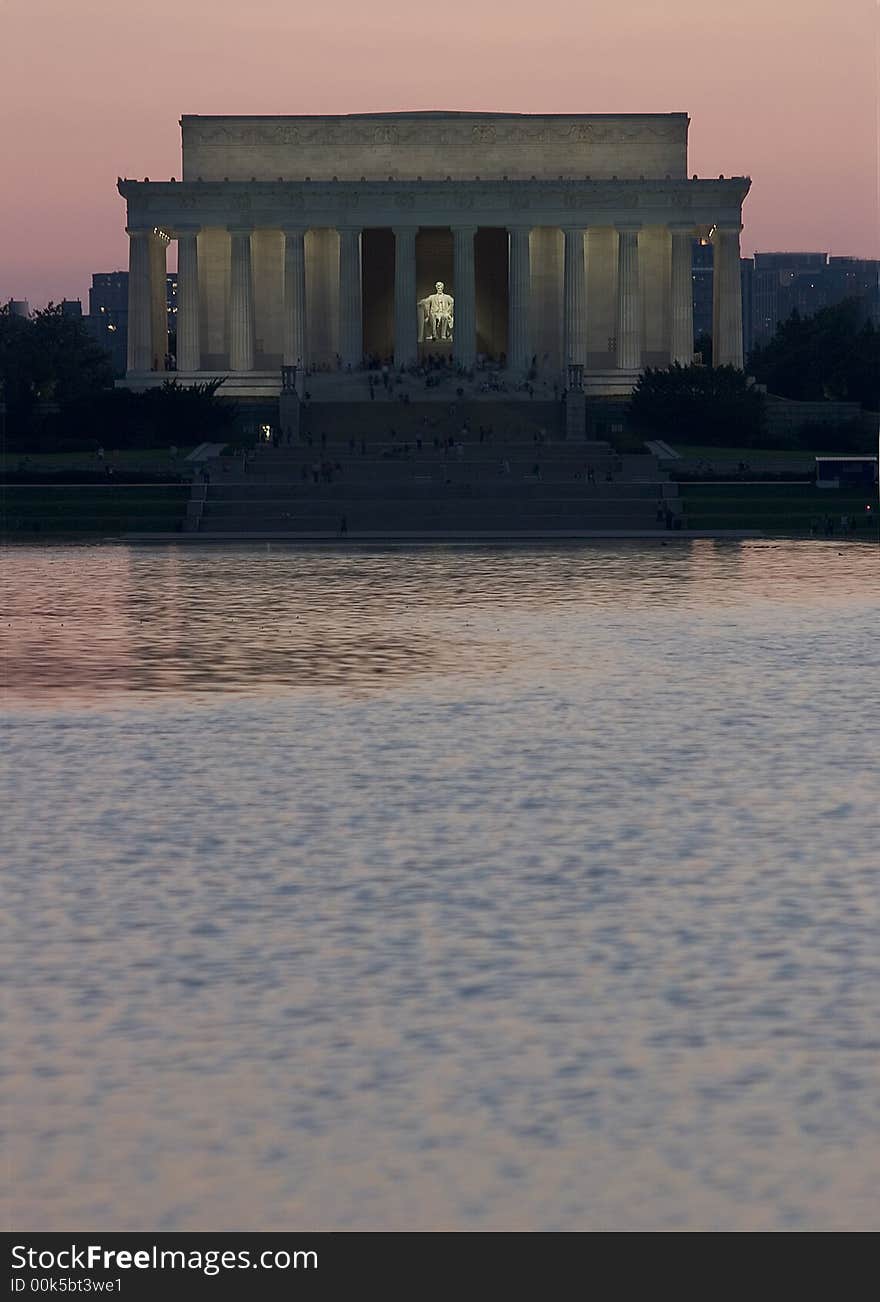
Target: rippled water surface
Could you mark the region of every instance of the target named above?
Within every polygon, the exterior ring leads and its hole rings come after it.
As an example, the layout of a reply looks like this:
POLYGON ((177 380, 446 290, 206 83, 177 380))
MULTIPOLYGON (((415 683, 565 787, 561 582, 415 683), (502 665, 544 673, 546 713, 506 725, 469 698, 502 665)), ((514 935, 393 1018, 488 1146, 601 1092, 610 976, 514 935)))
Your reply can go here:
POLYGON ((0 957, 9 1014, 3 1055, 9 1119, 8 1219, 19 1229, 401 1229, 880 1228, 880 769, 877 740, 880 557, 869 545, 679 542, 542 549, 315 551, 276 548, 10 548, 4 557, 6 910, 12 926, 0 957))

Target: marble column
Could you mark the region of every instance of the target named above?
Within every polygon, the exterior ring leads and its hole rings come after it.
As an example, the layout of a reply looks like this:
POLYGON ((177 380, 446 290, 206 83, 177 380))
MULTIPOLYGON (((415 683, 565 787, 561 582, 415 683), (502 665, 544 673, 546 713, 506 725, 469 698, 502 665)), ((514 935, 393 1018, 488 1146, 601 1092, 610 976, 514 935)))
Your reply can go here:
POLYGON ((229 227, 231 242, 230 298, 229 319, 229 367, 231 371, 252 371, 254 367, 254 319, 251 227, 229 227))
POLYGON ((297 227, 284 227, 283 325, 283 364, 301 368, 305 366, 307 357, 306 340, 305 235, 305 228, 297 227))
POLYGON ((179 371, 199 371, 201 367, 199 274, 198 263, 198 227, 177 227, 178 246, 177 305, 177 343, 176 347, 177 367, 179 371))
POLYGON ((339 316, 340 348, 343 366, 359 367, 363 359, 362 295, 361 264, 361 229, 353 227, 342 227, 338 229, 339 239, 339 316))
POLYGON ((150 371, 152 366, 152 312, 151 291, 150 230, 128 229, 130 242, 129 257, 127 371, 140 373, 150 371))
POLYGON ((638 370, 641 365, 641 301, 639 267, 639 237, 640 223, 617 224, 618 238, 617 348, 617 368, 625 370, 638 370))
POLYGON ((509 233, 508 359, 508 368, 519 374, 527 374, 531 363, 530 306, 530 229, 526 227, 511 227, 509 233))
POLYGON ((742 302, 740 262, 740 223, 719 223, 712 232, 713 254, 713 366, 729 365, 743 369, 742 302))
POLYGON ((563 313, 564 365, 586 365, 586 279, 585 256, 585 226, 564 228, 563 313))
POLYGON ((395 247, 394 316, 394 368, 406 367, 416 361, 418 356, 417 329, 416 246, 417 227, 394 227, 395 247))
POLYGON ((671 238, 671 294, 670 317, 670 362, 685 365, 692 364, 694 347, 693 314, 693 285, 692 254, 693 224, 688 222, 669 223, 671 238))
POLYGON ((456 363, 468 369, 474 366, 476 358, 476 323, 474 241, 476 225, 452 227, 454 251, 453 269, 454 283, 452 291, 454 299, 453 356, 456 363))
POLYGON ((165 360, 168 350, 167 260, 166 255, 170 239, 164 232, 154 229, 150 238, 151 324, 151 370, 160 371, 165 370, 165 360))

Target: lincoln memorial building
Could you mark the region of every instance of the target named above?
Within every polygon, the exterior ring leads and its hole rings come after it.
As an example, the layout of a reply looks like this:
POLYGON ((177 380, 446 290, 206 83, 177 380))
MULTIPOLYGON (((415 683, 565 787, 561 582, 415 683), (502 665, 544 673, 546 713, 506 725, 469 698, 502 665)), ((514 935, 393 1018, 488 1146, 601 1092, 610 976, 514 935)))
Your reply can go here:
POLYGON ((581 366, 586 394, 625 395, 643 367, 691 362, 693 352, 692 239, 703 236, 714 244, 714 361, 742 367, 740 232, 747 177, 687 178, 687 114, 548 115, 419 112, 303 117, 184 116, 182 126, 182 179, 120 180, 130 241, 127 386, 141 389, 163 381, 169 352, 165 304, 166 254, 171 240, 178 244, 176 370, 181 383, 226 375, 225 393, 244 398, 272 397, 281 387, 281 365, 347 371, 377 357, 407 368, 426 355, 446 357, 468 371, 486 357, 506 367, 514 383, 535 367, 565 383, 570 363, 581 366))

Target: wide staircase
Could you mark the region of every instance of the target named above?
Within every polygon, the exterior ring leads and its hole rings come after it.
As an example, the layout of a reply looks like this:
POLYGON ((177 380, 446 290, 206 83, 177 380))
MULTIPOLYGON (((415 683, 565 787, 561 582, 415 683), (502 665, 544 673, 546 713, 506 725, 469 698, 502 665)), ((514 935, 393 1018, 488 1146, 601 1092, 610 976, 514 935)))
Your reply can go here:
POLYGON ((659 501, 667 500, 675 510, 677 490, 650 455, 617 455, 607 443, 565 440, 558 403, 473 404, 404 404, 368 403, 315 404, 307 413, 300 434, 275 446, 263 443, 255 452, 214 461, 198 527, 204 534, 338 534, 343 527, 348 534, 389 535, 528 533, 542 534, 657 530, 659 501))
POLYGON ((301 427, 305 433, 320 437, 322 432, 345 444, 352 437, 387 441, 394 434, 399 440, 412 442, 420 435, 461 438, 466 444, 479 437, 480 426, 497 440, 525 436, 530 443, 541 431, 559 437, 564 431, 564 411, 561 403, 549 401, 499 400, 491 402, 475 399, 457 400, 448 394, 445 399, 435 398, 431 401, 390 401, 379 396, 375 401, 344 401, 303 403, 301 427))

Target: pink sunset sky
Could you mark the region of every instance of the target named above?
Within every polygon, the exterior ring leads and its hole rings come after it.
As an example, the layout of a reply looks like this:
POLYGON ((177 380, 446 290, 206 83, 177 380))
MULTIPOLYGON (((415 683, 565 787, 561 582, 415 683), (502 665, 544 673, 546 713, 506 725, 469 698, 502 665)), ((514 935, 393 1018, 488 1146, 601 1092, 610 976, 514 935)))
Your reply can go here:
POLYGON ((422 0, 418 3, 287 0, 0 0, 0 299, 27 298, 37 307, 51 298, 86 298, 92 272, 127 267, 124 203, 115 190, 117 174, 158 179, 181 175, 178 120, 182 113, 303 114, 433 109, 598 113, 686 111, 691 115, 689 173, 751 175, 754 185, 745 207, 743 251, 793 249, 878 257, 878 0, 590 0, 422 0))

